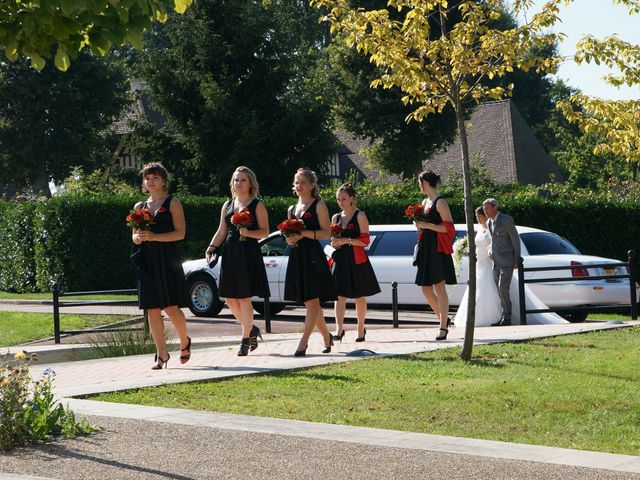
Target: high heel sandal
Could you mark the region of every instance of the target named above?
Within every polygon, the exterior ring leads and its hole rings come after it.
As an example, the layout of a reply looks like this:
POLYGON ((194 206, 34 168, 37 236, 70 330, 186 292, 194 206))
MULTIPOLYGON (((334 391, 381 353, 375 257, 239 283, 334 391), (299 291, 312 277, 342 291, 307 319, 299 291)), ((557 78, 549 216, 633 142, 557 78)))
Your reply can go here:
POLYGON ((345 334, 346 333, 344 328, 343 328, 340 334, 337 334, 333 335, 333 338, 340 341, 342 344, 342 340, 345 334))
POLYGON ((156 353, 153 361, 157 363, 150 368, 153 370, 159 370, 165 368, 166 370, 168 362, 170 358, 170 356, 167 352, 167 358, 163 359, 156 353))
POLYGON ((331 348, 334 344, 334 338, 332 334, 331 333, 329 334, 330 338, 329 346, 325 347, 324 351, 323 349, 322 352, 323 353, 329 353, 331 352, 331 348))
POLYGON ((301 357, 306 355, 306 353, 307 347, 303 348, 305 349, 300 350, 296 350, 294 354, 295 357, 301 357))
POLYGON ((257 326, 253 325, 251 330, 250 333, 250 351, 253 351, 258 348, 258 343, 257 338, 259 337, 263 342, 263 338, 260 330, 257 326))
POLYGON ((355 342, 362 342, 366 341, 366 328, 364 328, 363 336, 361 337, 357 337, 355 340, 355 342))
POLYGON ((191 356, 191 339, 192 338, 188 337, 188 342, 186 347, 182 349, 181 350, 180 363, 183 364, 187 363, 190 360, 191 356), (187 354, 183 354, 181 353, 186 351, 190 352, 187 354))
POLYGON ((444 332, 444 335, 440 334, 434 339, 438 341, 442 340, 446 340, 449 330, 446 328, 440 328, 440 332, 444 332))
POLYGON ((240 348, 238 352, 237 351, 237 356, 247 356, 249 352, 251 341, 250 337, 246 337, 248 338, 242 338, 240 348))

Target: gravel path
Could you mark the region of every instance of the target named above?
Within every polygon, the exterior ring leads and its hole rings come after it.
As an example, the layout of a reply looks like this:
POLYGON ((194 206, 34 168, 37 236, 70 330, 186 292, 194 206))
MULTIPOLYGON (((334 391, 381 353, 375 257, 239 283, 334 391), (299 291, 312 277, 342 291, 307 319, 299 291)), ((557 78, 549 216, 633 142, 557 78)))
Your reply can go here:
POLYGON ((21 449, 0 456, 0 472, 21 474, 68 480, 151 479, 298 479, 303 478, 326 479, 454 479, 599 480, 640 479, 640 475, 601 470, 531 462, 393 448, 212 428, 104 417, 91 417, 90 421, 103 427, 102 431, 89 436, 55 442, 28 449, 21 449))

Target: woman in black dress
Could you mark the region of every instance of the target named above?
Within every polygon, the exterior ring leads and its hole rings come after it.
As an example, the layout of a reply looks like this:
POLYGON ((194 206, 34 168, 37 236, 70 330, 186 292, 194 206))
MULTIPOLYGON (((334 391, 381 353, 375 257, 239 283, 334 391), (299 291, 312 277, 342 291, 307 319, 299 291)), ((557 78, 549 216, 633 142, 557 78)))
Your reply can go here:
POLYGON ((356 342, 362 342, 366 340, 365 318, 367 310, 366 297, 377 294, 381 291, 373 269, 364 248, 369 245, 369 224, 365 214, 356 208, 356 191, 350 183, 345 183, 337 190, 336 197, 337 202, 342 211, 332 217, 332 223, 340 226, 344 229, 340 236, 332 239, 331 245, 336 249, 333 254, 334 266, 333 277, 338 297, 335 306, 336 332, 333 337, 341 341, 345 333, 344 326, 344 320, 347 298, 355 299, 357 318, 357 335, 356 342))
POLYGON ((259 187, 255 173, 247 167, 241 166, 234 171, 230 182, 232 198, 223 205, 220 216, 219 226, 205 253, 208 263, 215 252, 221 248, 221 262, 219 288, 219 294, 226 299, 226 304, 242 326, 242 339, 237 356, 244 356, 258 347, 257 337, 262 338, 260 329, 253 324, 253 308, 250 297, 256 296, 264 298, 270 295, 266 272, 258 240, 269 235, 268 213, 262 201, 258 198, 259 187), (233 225, 232 220, 233 215, 248 209, 253 219, 249 226, 233 225))
POLYGON ((431 171, 426 171, 417 176, 421 190, 427 197, 423 202, 426 219, 415 223, 419 231, 418 237, 419 243, 417 266, 416 284, 422 287, 423 294, 439 320, 440 332, 435 340, 446 340, 450 321, 448 317, 449 305, 446 284, 456 284, 455 271, 452 256, 452 248, 453 236, 450 236, 453 227, 452 216, 446 200, 440 196, 436 188, 440 181, 440 176, 431 171))
POLYGON ((168 193, 168 172, 162 164, 154 162, 144 166, 141 172, 143 179, 143 191, 150 193, 147 201, 137 203, 133 209, 146 208, 155 216, 149 230, 133 230, 132 239, 138 247, 142 256, 142 273, 138 280, 139 308, 147 310, 150 328, 157 352, 153 369, 166 368, 170 356, 167 350, 164 332, 164 323, 161 311, 164 310, 171 320, 180 338, 181 364, 188 362, 191 356, 191 340, 187 335, 186 319, 180 308, 189 306, 186 282, 176 242, 184 239, 186 229, 183 209, 180 201, 168 193))
POLYGON ((336 300, 336 296, 326 256, 318 240, 330 237, 330 223, 328 210, 326 205, 319 195, 315 172, 301 167, 294 176, 294 191, 298 197, 298 203, 289 207, 288 218, 298 218, 304 222, 305 228, 301 233, 287 236, 287 243, 291 245, 285 281, 284 299, 304 304, 307 310, 303 334, 294 356, 304 356, 313 330, 317 327, 323 337, 325 346, 323 353, 330 353, 333 342, 333 338, 326 324, 320 302, 336 300))

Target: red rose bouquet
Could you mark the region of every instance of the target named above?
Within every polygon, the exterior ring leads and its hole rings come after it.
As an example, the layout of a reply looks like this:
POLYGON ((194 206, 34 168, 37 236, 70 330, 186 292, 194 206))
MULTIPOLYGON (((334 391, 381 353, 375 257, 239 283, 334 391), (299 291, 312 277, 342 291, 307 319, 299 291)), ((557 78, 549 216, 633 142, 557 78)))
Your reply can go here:
MULTIPOLYGON (((243 227, 247 228, 251 226, 254 222, 254 217, 248 209, 245 208, 232 215, 230 221, 238 230, 243 227)), ((246 241, 246 237, 240 235, 240 241, 246 241)))
MULTIPOLYGON (((295 218, 285 220, 279 224, 277 228, 284 237, 287 237, 291 235, 298 234, 305 228, 304 222, 302 220, 295 218)), ((292 247, 298 247, 295 243, 292 247)))
POLYGON ((330 229, 330 236, 333 238, 340 238, 342 235, 345 229, 339 224, 331 224, 330 229))
POLYGON ((142 208, 137 210, 132 210, 126 218, 126 222, 128 226, 134 230, 149 230, 151 225, 154 220, 154 215, 146 208, 142 208))
POLYGON ((405 215, 409 220, 413 222, 422 221, 426 220, 426 217, 424 213, 424 209, 423 205, 419 204, 415 204, 413 205, 409 205, 405 210, 405 215))

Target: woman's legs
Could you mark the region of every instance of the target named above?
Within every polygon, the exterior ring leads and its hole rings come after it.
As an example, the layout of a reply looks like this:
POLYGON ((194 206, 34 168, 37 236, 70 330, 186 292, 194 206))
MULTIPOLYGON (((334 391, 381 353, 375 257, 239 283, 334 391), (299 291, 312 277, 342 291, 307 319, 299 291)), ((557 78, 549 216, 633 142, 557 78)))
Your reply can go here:
POLYGON ((365 328, 365 321, 366 317, 367 309, 366 297, 360 297, 355 299, 357 318, 357 333, 358 331, 357 337, 361 338, 365 336, 364 332, 365 328))
POLYGON ((168 355, 165 337, 164 323, 161 312, 161 309, 147 309, 147 315, 150 329, 156 348, 157 354, 160 359, 167 359, 168 355))
POLYGON ((436 318, 440 319, 440 312, 438 300, 434 291, 434 285, 426 285, 422 287, 422 291, 425 298, 427 302, 436 315, 436 318))
POLYGON ((191 353, 187 348, 189 344, 189 339, 187 333, 187 329, 186 320, 184 315, 182 311, 179 307, 174 305, 175 306, 169 306, 164 309, 167 314, 172 322, 173 325, 180 338, 180 349, 183 350, 184 349, 183 355, 187 355, 191 353))
POLYGON ((340 336, 344 328, 344 320, 346 308, 346 298, 338 295, 338 299, 334 302, 334 310, 336 326, 336 331, 335 335, 340 336))
POLYGON ((315 328, 317 326, 325 341, 325 346, 330 345, 330 333, 326 324, 321 306, 318 297, 305 302, 307 313, 305 317, 304 330, 297 349, 299 351, 306 350, 310 336, 315 328))
POLYGON ((438 307, 438 317, 440 324, 440 329, 447 329, 448 327, 447 322, 448 324, 449 302, 448 295, 446 289, 446 284, 444 280, 437 284, 433 286, 436 294, 438 307))
POLYGON ((232 313, 242 326, 242 338, 248 338, 250 335, 251 329, 253 325, 253 308, 250 298, 243 298, 239 299, 235 298, 227 298, 226 302, 232 313))

